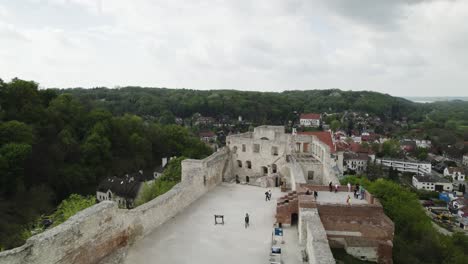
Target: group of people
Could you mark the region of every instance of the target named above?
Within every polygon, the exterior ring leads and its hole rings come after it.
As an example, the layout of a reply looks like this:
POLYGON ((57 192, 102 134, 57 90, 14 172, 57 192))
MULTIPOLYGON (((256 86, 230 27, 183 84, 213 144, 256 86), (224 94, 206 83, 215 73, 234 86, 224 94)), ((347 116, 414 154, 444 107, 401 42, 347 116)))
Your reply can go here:
MULTIPOLYGON (((339 185, 337 182, 334 186, 334 192, 337 193, 339 189, 339 185)), ((330 180, 329 185, 329 191, 332 192, 333 190, 333 184, 330 180)))
POLYGON ((364 199, 365 193, 365 191, 363 187, 359 185, 359 184, 358 182, 355 186, 354 191, 354 196, 356 199, 360 198, 361 200, 364 199))

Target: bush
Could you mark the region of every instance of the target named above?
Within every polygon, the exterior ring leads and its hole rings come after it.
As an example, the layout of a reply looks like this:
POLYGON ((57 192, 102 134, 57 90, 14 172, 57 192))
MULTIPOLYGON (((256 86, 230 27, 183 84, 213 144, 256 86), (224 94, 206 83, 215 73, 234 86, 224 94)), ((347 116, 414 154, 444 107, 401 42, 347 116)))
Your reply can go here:
POLYGON ((186 157, 180 157, 170 161, 163 173, 163 175, 152 183, 151 184, 145 183, 141 194, 135 202, 135 205, 138 206, 147 202, 165 193, 174 187, 178 183, 181 181, 181 163, 186 157))
POLYGON ((56 226, 66 221, 66 220, 80 211, 85 209, 95 204, 96 204, 96 200, 94 196, 83 196, 76 194, 72 194, 66 199, 61 202, 52 216, 53 226, 56 226))
POLYGON ((393 259, 395 263, 409 263, 413 264, 418 263, 468 263, 468 237, 454 233, 453 236, 446 236, 439 233, 433 227, 430 219, 425 213, 423 208, 419 203, 417 194, 389 180, 381 179, 371 182, 362 177, 360 178, 348 176, 345 180, 353 183, 358 182, 362 184, 375 196, 379 199, 383 206, 386 214, 391 218, 395 225, 395 232, 393 254, 393 259))
POLYGON ((415 191, 415 192, 420 200, 427 200, 434 199, 438 199, 439 195, 439 193, 434 191, 418 190, 415 191))

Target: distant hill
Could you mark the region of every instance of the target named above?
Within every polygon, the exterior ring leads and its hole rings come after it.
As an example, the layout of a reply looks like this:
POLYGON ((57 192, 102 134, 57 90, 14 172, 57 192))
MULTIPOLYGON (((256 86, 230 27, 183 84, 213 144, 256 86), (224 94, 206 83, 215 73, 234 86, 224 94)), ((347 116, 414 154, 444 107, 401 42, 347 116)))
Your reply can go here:
POLYGON ((151 116, 158 117, 169 114, 179 117, 188 117, 197 112, 205 116, 229 116, 233 118, 240 116, 257 123, 283 124, 294 117, 294 112, 300 113, 305 112, 327 112, 360 111, 377 115, 385 119, 398 119, 409 116, 415 119, 421 119, 427 110, 420 105, 409 100, 375 92, 365 91, 343 91, 338 89, 276 92, 260 92, 229 90, 200 90, 130 87, 114 89, 103 88, 87 89, 66 89, 58 90, 59 93, 70 93, 79 98, 84 102, 107 108, 115 114, 133 113, 144 116, 151 116))
POLYGON ((421 103, 439 102, 442 101, 451 101, 455 100, 468 101, 468 97, 403 97, 406 99, 414 102, 421 103))

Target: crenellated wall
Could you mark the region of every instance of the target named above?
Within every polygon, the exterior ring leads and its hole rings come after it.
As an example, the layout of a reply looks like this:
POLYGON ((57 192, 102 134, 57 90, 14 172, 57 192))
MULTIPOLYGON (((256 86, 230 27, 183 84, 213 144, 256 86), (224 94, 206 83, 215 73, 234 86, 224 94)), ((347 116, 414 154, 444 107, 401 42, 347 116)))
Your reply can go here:
POLYGON ((182 162, 182 181, 166 193, 145 204, 131 210, 119 209, 116 203, 109 201, 102 202, 80 212, 60 225, 30 238, 23 246, 0 253, 0 264, 36 263, 41 264, 88 264, 97 263, 115 251, 150 233, 162 224, 174 216, 221 182, 231 171, 229 159, 229 152, 228 148, 224 148, 202 160, 193 160, 189 159, 182 162))

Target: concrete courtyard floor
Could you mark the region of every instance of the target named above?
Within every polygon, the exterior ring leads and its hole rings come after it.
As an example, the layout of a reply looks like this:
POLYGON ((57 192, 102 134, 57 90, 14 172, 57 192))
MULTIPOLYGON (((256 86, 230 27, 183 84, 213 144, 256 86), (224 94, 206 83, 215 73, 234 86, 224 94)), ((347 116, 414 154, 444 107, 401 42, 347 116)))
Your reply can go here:
POLYGON ((368 204, 368 202, 364 199, 358 199, 354 198, 354 196, 353 192, 337 192, 319 191, 318 194, 317 199, 317 203, 322 204, 346 204, 346 201, 349 194, 350 198, 350 203, 351 205, 360 204, 368 204))
MULTIPOLYGON (((275 222, 276 200, 281 194, 278 188, 272 188, 272 201, 265 201, 265 188, 235 184, 223 183, 202 197, 182 212, 150 234, 130 247, 123 262, 129 264, 156 263, 167 264, 197 263, 248 264, 268 263, 272 236, 273 226, 275 222), (214 214, 224 215, 225 225, 214 225, 214 214), (247 212, 250 216, 250 227, 244 228, 244 217, 247 212)), ((300 249, 298 245, 296 226, 284 230, 285 234, 284 239, 286 243, 283 247, 283 263, 300 263, 300 249)))

